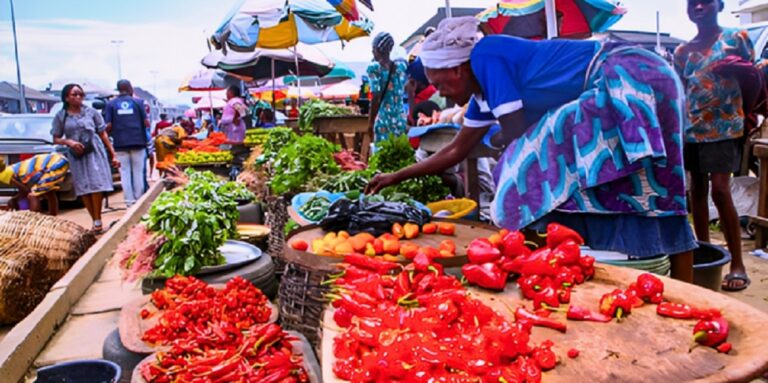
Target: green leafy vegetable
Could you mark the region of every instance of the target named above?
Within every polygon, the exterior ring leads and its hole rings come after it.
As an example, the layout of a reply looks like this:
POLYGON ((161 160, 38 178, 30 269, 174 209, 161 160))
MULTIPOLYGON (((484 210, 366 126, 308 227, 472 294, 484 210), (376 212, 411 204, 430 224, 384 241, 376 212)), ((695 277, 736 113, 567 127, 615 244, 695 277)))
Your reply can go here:
POLYGON ((314 119, 318 117, 330 117, 351 115, 355 113, 352 109, 342 106, 333 105, 322 100, 310 100, 302 105, 299 110, 299 120, 298 122, 300 131, 304 134, 314 132, 313 125, 314 119))
POLYGON ((271 190, 276 196, 288 193, 297 193, 305 190, 310 181, 319 174, 337 174, 340 170, 333 158, 333 154, 341 149, 337 146, 324 139, 313 135, 307 134, 292 141, 278 152, 272 166, 273 177, 270 183, 271 190))
POLYGON ((291 128, 283 127, 276 127, 268 130, 266 141, 263 145, 263 150, 261 158, 258 160, 258 164, 271 163, 277 155, 280 150, 298 137, 291 128))
POLYGON ((236 224, 239 218, 236 199, 252 199, 253 195, 240 184, 222 181, 210 172, 197 172, 190 169, 185 172, 189 178, 188 184, 181 190, 163 192, 151 206, 148 216, 144 218, 145 224, 149 230, 163 235, 168 239, 159 249, 155 264, 154 274, 169 277, 179 274, 184 275, 193 275, 205 266, 217 265, 226 262, 218 249, 228 239, 237 237, 236 224))

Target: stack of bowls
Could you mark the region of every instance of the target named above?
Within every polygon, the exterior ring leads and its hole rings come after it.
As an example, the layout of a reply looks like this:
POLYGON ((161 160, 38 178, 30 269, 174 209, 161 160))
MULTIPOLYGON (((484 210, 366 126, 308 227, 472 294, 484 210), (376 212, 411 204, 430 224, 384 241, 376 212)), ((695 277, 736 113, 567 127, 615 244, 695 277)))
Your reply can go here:
POLYGON ((670 260, 668 255, 664 255, 651 258, 635 259, 625 254, 609 251, 592 250, 584 246, 581 253, 595 257, 596 262, 645 271, 659 275, 668 276, 670 272, 671 265, 670 260))

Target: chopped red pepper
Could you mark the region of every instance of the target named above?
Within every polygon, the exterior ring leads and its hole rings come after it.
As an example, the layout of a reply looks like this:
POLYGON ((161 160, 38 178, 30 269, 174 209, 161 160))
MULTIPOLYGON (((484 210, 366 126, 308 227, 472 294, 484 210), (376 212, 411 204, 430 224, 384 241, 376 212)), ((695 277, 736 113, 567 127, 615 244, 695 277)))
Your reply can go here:
POLYGON ((515 320, 519 322, 530 322, 534 326, 550 328, 560 332, 565 333, 568 327, 563 323, 556 320, 540 316, 536 314, 529 311, 522 307, 518 307, 514 312, 515 320))
POLYGON ((659 278, 649 273, 644 273, 639 275, 634 285, 638 297, 647 302, 657 304, 663 301, 664 284, 659 278))
POLYGON ((505 288, 508 276, 508 273, 502 270, 496 263, 489 262, 482 264, 465 264, 462 268, 462 272, 464 276, 470 283, 474 283, 481 287, 494 290, 502 290, 505 288))
POLYGON ((603 323, 612 321, 612 317, 577 306, 573 305, 569 305, 566 316, 568 320, 586 321, 603 322, 603 323))
POLYGON ((725 342, 729 334, 729 325, 727 320, 723 316, 706 320, 702 319, 693 327, 694 340, 699 344, 710 347, 716 347, 725 342))
POLYGON ((601 297, 599 305, 600 313, 610 317, 616 317, 619 321, 626 315, 631 314, 632 305, 628 296, 620 289, 616 289, 610 293, 605 294, 601 297))
POLYGON ((567 356, 572 359, 577 358, 580 354, 579 350, 572 348, 567 351, 567 356))
POLYGON ((675 303, 666 301, 661 303, 657 306, 657 315, 679 319, 709 319, 721 316, 721 311, 714 309, 699 309, 687 304, 675 303))
POLYGON ((501 258, 501 253, 487 238, 482 238, 480 239, 476 239, 470 242, 467 250, 467 254, 469 262, 475 264, 482 264, 490 262, 495 262, 501 258))

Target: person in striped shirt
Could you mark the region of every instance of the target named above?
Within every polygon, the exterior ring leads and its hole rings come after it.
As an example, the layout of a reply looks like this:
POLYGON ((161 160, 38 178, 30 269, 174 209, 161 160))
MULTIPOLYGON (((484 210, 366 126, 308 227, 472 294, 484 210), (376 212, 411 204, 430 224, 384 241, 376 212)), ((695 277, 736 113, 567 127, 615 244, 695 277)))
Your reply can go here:
POLYGON ((6 165, 4 161, 0 160, 0 183, 16 187, 19 191, 8 204, 14 209, 19 209, 19 201, 24 198, 28 199, 30 211, 41 212, 41 201, 44 197, 47 201, 49 214, 54 216, 58 214, 58 200, 56 193, 64 179, 70 166, 66 157, 57 153, 49 153, 36 155, 28 159, 12 165, 6 165))

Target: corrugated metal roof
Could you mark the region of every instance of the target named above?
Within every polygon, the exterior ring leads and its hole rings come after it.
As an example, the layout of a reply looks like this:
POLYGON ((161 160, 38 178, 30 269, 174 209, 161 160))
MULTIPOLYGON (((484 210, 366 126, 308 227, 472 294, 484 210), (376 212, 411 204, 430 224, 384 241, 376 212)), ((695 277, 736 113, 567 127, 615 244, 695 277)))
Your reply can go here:
MULTIPOLYGON (((0 81, 0 98, 18 100, 19 98, 19 89, 17 84, 13 84, 6 81, 0 81)), ((30 100, 41 101, 46 101, 55 102, 59 101, 59 99, 42 93, 38 91, 27 86, 24 86, 25 98, 30 100)))

